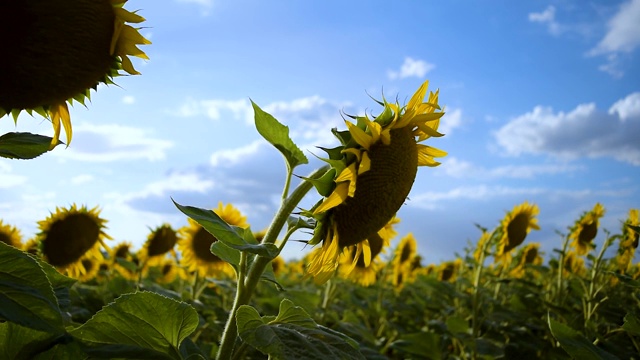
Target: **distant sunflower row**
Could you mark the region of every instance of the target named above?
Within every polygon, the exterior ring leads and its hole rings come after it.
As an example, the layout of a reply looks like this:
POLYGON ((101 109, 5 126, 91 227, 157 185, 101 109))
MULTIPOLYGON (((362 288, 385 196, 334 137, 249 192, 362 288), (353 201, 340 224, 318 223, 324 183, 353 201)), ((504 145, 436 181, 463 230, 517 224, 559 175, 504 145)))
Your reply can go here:
MULTIPOLYGON (((151 230, 141 250, 134 251, 130 242, 121 242, 111 247, 105 242, 112 239, 106 232, 106 221, 100 217, 99 209, 73 205, 67 208, 58 208, 39 224, 39 234, 23 244, 21 233, 16 227, 0 222, 0 241, 21 249, 41 258, 58 269, 62 273, 82 281, 88 281, 101 274, 101 269, 118 273, 124 278, 136 281, 152 275, 158 283, 169 283, 178 278, 189 280, 196 274, 201 277, 231 278, 235 275, 233 267, 210 252, 210 247, 217 239, 196 222, 188 218, 188 225, 176 230, 166 223, 151 230)), ((441 281, 453 282, 471 261, 478 261, 483 250, 495 260, 490 266, 496 275, 520 278, 536 274, 535 268, 544 262, 539 243, 530 243, 522 246, 530 230, 539 228, 536 217, 539 211, 536 205, 523 202, 507 213, 493 232, 483 231, 471 257, 464 260, 460 258, 437 265, 422 266, 422 257, 417 253, 418 242, 412 233, 406 234, 389 255, 392 239, 398 234, 393 226, 401 220, 394 217, 379 231, 368 239, 370 253, 359 256, 357 247, 347 247, 339 255, 337 275, 366 287, 381 281, 392 284, 398 290, 421 275, 432 276, 441 281)), ((570 248, 565 251, 562 271, 580 276, 586 275, 585 258, 595 247, 594 240, 598 232, 599 222, 606 212, 602 204, 596 204, 591 210, 584 212, 569 229, 570 248)), ((639 276, 640 272, 632 264, 638 244, 637 228, 640 224, 638 209, 631 209, 619 235, 619 247, 613 263, 618 273, 639 276)), ((285 262, 280 256, 271 263, 277 275, 299 280, 311 276, 309 268, 323 248, 318 246, 300 261, 285 262)), ((213 211, 230 225, 248 228, 247 218, 231 204, 220 203, 213 211)), ((262 233, 256 233, 255 237, 260 240, 262 233)))

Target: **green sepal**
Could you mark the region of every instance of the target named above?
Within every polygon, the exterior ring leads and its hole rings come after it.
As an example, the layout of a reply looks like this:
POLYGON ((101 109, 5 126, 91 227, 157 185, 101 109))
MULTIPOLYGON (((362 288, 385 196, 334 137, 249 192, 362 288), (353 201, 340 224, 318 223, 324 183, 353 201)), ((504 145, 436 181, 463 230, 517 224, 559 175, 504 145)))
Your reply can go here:
POLYGON ((387 126, 392 121, 394 117, 394 113, 390 106, 386 103, 385 102, 383 111, 375 118, 375 121, 383 127, 387 126))
POLYGON ((318 147, 318 148, 324 151, 329 155, 329 159, 334 160, 341 160, 343 157, 342 149, 343 151, 344 147, 345 146, 339 146, 334 148, 330 148, 318 147))
POLYGON ((317 191, 321 196, 325 197, 329 196, 336 186, 334 180, 337 173, 335 168, 331 168, 321 177, 317 179, 312 179, 304 177, 300 177, 303 179, 310 182, 315 187, 317 191))

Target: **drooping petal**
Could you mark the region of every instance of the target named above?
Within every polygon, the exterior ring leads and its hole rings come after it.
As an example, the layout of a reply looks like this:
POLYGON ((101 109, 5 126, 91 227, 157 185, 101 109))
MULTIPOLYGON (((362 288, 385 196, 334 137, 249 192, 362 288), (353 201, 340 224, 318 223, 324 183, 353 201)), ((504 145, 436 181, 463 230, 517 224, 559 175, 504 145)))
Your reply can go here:
POLYGON ((349 188, 349 184, 345 182, 338 184, 330 196, 324 199, 323 203, 314 210, 314 214, 318 214, 326 211, 344 202, 344 201, 348 196, 349 188))

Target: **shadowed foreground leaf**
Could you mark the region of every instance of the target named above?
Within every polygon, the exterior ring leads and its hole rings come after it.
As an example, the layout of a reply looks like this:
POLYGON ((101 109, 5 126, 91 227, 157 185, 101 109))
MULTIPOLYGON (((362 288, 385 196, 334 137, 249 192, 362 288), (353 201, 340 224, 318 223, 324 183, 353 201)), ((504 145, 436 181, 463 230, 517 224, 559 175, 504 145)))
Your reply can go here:
POLYGON ((182 359, 180 348, 181 342, 195 330, 198 324, 198 316, 195 310, 190 305, 150 292, 142 292, 123 295, 94 315, 88 322, 70 333, 82 342, 88 355, 103 358, 173 359, 182 359))
POLYGON ((274 359, 357 359, 365 359, 359 351, 356 343, 345 335, 327 328, 318 326, 302 308, 294 305, 290 300, 285 299, 281 301, 279 315, 270 321, 260 316, 256 309, 250 306, 244 305, 239 308, 237 314, 238 334, 245 342, 274 359))
POLYGON ((548 315, 548 321, 552 334, 560 344, 563 349, 574 359, 589 360, 599 360, 603 359, 608 360, 618 360, 617 357, 597 347, 582 335, 573 329, 565 325, 554 320, 548 315))

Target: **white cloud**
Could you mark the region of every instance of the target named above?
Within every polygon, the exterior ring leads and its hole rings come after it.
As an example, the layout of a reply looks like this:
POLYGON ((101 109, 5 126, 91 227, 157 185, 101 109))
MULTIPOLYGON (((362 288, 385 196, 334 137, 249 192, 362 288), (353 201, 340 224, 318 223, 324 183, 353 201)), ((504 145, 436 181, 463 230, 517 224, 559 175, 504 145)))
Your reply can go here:
POLYGON ((229 167, 235 165, 243 160, 249 159, 260 150, 264 151, 268 144, 263 140, 257 140, 246 146, 233 149, 226 149, 217 151, 212 154, 210 158, 210 164, 215 167, 223 165, 221 166, 229 167))
POLYGON ((27 182, 28 177, 21 175, 17 175, 12 173, 12 166, 8 163, 4 161, 0 161, 0 189, 7 189, 13 187, 21 185, 27 182))
POLYGON ((202 179, 197 173, 181 172, 173 172, 165 179, 147 184, 142 191, 136 194, 138 196, 159 195, 163 195, 170 191, 183 191, 203 193, 214 187, 214 181, 207 179, 202 179))
POLYGON ((454 110, 445 109, 446 114, 442 117, 439 126, 438 131, 446 135, 451 135, 452 129, 459 127, 462 123, 462 109, 452 109, 454 110))
POLYGON ((556 21, 555 16, 556 10, 554 6, 548 6, 543 12, 537 13, 529 13, 528 18, 530 22, 536 22, 546 24, 549 32, 554 35, 558 35, 561 31, 559 23, 556 21))
POLYGON ((435 68, 435 65, 422 60, 416 60, 410 57, 406 57, 399 71, 395 71, 391 70, 388 71, 388 76, 391 80, 400 79, 411 77, 423 78, 427 73, 435 68))
POLYGON ((640 114, 637 109, 638 96, 634 93, 617 102, 610 108, 608 113, 597 110, 595 104, 591 103, 578 105, 575 109, 567 113, 562 112, 554 113, 550 107, 536 106, 533 111, 517 117, 507 123, 494 134, 498 143, 509 155, 532 154, 544 154, 572 159, 582 157, 609 157, 636 165, 640 165, 640 143, 636 137, 640 132, 640 114))
POLYGON ((123 103, 126 104, 131 105, 129 104, 134 104, 136 100, 134 96, 124 96, 122 100, 123 103))
POLYGON ((500 196, 524 195, 529 196, 538 195, 547 191, 542 188, 515 188, 504 186, 495 186, 480 185, 476 186, 464 186, 455 188, 448 191, 443 191, 425 192, 409 196, 411 200, 406 204, 410 206, 428 209, 433 209, 437 208, 438 203, 442 201, 458 200, 462 199, 471 200, 485 200, 500 196))
POLYGON ((608 112, 609 114, 613 115, 617 113, 621 121, 625 121, 628 119, 636 118, 640 117, 640 92, 635 92, 622 99, 618 101, 612 105, 608 112))
POLYGON ((492 168, 485 168, 464 160, 460 160, 454 157, 450 157, 445 160, 446 164, 439 168, 447 175, 456 178, 490 179, 499 178, 508 178, 531 179, 541 175, 551 175, 579 171, 584 169, 584 167, 567 164, 545 164, 539 165, 535 164, 529 165, 509 165, 492 168))
POLYGON ((227 113, 234 119, 243 121, 249 124, 253 123, 253 109, 250 103, 247 99, 229 100, 216 99, 208 100, 196 100, 189 98, 180 107, 176 115, 183 117, 191 117, 203 115, 215 121, 222 120, 228 120, 227 113))
POLYGON ((71 178, 71 183, 75 185, 85 184, 94 180, 94 176, 89 174, 82 174, 71 178))
POLYGON ((157 139, 149 137, 150 130, 114 124, 96 125, 83 123, 74 126, 74 135, 73 146, 68 148, 58 147, 51 153, 59 158, 95 162, 107 162, 121 160, 130 160, 145 159, 149 161, 163 160, 166 156, 166 150, 173 146, 172 141, 157 139))

